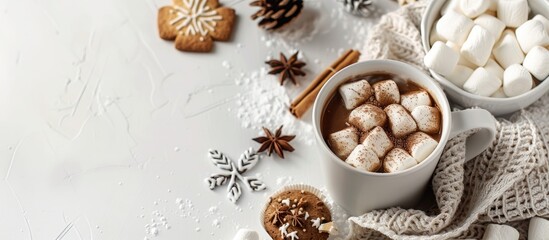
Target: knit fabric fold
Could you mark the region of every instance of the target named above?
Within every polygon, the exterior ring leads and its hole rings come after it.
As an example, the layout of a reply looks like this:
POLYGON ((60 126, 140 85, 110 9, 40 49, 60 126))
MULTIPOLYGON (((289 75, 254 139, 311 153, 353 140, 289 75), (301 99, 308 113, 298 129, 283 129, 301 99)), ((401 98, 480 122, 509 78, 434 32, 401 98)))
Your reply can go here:
MULTIPOLYGON (((549 94, 546 95, 526 109, 516 113, 508 119, 498 119, 497 125, 498 133, 495 139, 487 150, 472 160, 465 162, 466 138, 478 130, 467 131, 450 140, 445 147, 444 152, 433 175, 432 186, 437 205, 433 213, 410 209, 394 208, 373 211, 360 216, 349 218, 350 232, 346 239, 447 239, 482 238, 486 226, 490 223, 508 224, 518 229, 521 234, 521 239, 526 239, 528 220, 534 216, 549 217, 549 147, 549 94)), ((417 2, 383 16, 380 21, 369 33, 363 52, 364 56, 362 60, 373 59, 393 59, 409 63, 426 71, 423 61, 424 53, 420 38, 419 26, 426 2, 417 2)))

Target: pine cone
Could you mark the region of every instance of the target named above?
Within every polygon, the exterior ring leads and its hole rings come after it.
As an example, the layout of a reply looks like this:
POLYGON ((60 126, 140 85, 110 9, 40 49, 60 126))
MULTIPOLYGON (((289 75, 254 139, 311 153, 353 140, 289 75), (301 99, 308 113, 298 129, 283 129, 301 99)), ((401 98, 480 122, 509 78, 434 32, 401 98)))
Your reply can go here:
POLYGON ((373 1, 371 0, 337 0, 342 3, 345 10, 352 14, 361 16, 366 17, 371 15, 374 9, 373 6, 373 1))
POLYGON ((254 20, 261 18, 258 24, 261 28, 268 30, 275 30, 285 25, 298 16, 301 12, 303 8, 303 0, 255 0, 249 5, 262 8, 250 17, 254 20))

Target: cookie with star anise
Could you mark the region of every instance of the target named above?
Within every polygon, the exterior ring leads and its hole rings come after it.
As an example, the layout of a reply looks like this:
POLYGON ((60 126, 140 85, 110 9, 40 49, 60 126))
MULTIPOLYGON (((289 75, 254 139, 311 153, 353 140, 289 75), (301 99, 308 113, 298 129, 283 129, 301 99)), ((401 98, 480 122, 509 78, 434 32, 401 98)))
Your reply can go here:
POLYGON ((269 201, 264 213, 263 226, 272 239, 324 240, 328 239, 329 235, 326 225, 332 227, 330 211, 323 201, 315 194, 309 191, 297 188, 282 191, 270 197, 269 201))
POLYGON ((214 41, 227 41, 230 39, 236 16, 234 8, 220 7, 218 0, 173 0, 173 4, 159 9, 158 18, 158 27, 160 37, 165 40, 174 41, 177 50, 191 52, 208 52, 212 50, 214 41))

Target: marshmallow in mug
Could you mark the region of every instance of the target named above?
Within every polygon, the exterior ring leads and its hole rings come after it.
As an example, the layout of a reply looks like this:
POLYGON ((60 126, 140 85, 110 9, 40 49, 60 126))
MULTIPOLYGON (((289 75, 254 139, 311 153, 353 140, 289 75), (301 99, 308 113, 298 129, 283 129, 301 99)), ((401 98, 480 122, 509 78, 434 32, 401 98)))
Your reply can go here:
POLYGON ((339 92, 341 96, 347 110, 351 110, 359 106, 372 96, 373 92, 372 88, 367 80, 361 80, 359 81, 353 82, 342 85, 339 89, 339 92))
POLYGON ((408 151, 415 160, 419 163, 426 159, 432 152, 438 144, 438 142, 428 135, 422 132, 417 132, 410 135, 406 140, 406 145, 408 151))
POLYGON ((347 163, 355 168, 370 172, 374 172, 378 170, 381 166, 381 162, 375 152, 363 145, 359 143, 347 158, 345 161, 347 163))
POLYGON ((432 104, 430 96, 428 92, 424 90, 418 90, 420 91, 415 91, 411 92, 401 95, 401 105, 405 108, 410 112, 412 112, 416 107, 421 106, 432 106, 432 104))
POLYGON ((388 136, 385 131, 382 127, 376 126, 378 127, 373 128, 367 135, 363 141, 362 144, 367 147, 374 151, 379 158, 381 158, 387 154, 387 152, 391 150, 394 146, 393 142, 391 140, 388 136))
POLYGON ((392 104, 401 102, 400 101, 400 92, 396 83, 392 80, 385 80, 383 81, 377 82, 373 84, 374 92, 376 100, 383 106, 386 106, 392 104))
POLYGON ((385 112, 380 108, 376 106, 369 104, 364 104, 351 111, 348 120, 349 123, 364 132, 368 131, 376 126, 383 126, 387 119, 385 112))
POLYGON ((331 133, 328 137, 328 143, 333 152, 341 159, 347 158, 358 144, 359 142, 359 133, 357 129, 353 127, 349 127, 334 133, 331 133))
POLYGON ((416 123, 419 130, 426 133, 435 134, 439 132, 441 128, 441 114, 438 108, 429 106, 419 106, 414 108, 411 114, 416 123))
POLYGON ((400 148, 394 148, 389 152, 384 160, 383 165, 384 171, 389 173, 393 173, 402 171, 410 168, 416 165, 417 165, 417 161, 404 150, 400 148))
POLYGON ((391 104, 384 109, 387 115, 390 129, 395 137, 400 138, 404 137, 416 131, 417 131, 417 125, 412 117, 402 105, 396 104, 391 104))

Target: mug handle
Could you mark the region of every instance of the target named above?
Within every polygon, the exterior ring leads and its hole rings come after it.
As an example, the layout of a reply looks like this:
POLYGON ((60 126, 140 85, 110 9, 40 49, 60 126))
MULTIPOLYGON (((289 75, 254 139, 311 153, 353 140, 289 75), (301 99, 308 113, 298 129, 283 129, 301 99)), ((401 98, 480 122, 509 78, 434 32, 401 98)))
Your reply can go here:
POLYGON ((496 135, 496 120, 492 114, 486 110, 482 109, 468 109, 451 113, 452 117, 452 123, 450 135, 450 140, 459 134, 472 129, 481 129, 478 132, 468 137, 466 141, 466 149, 465 160, 468 161, 479 155, 490 146, 496 135))

